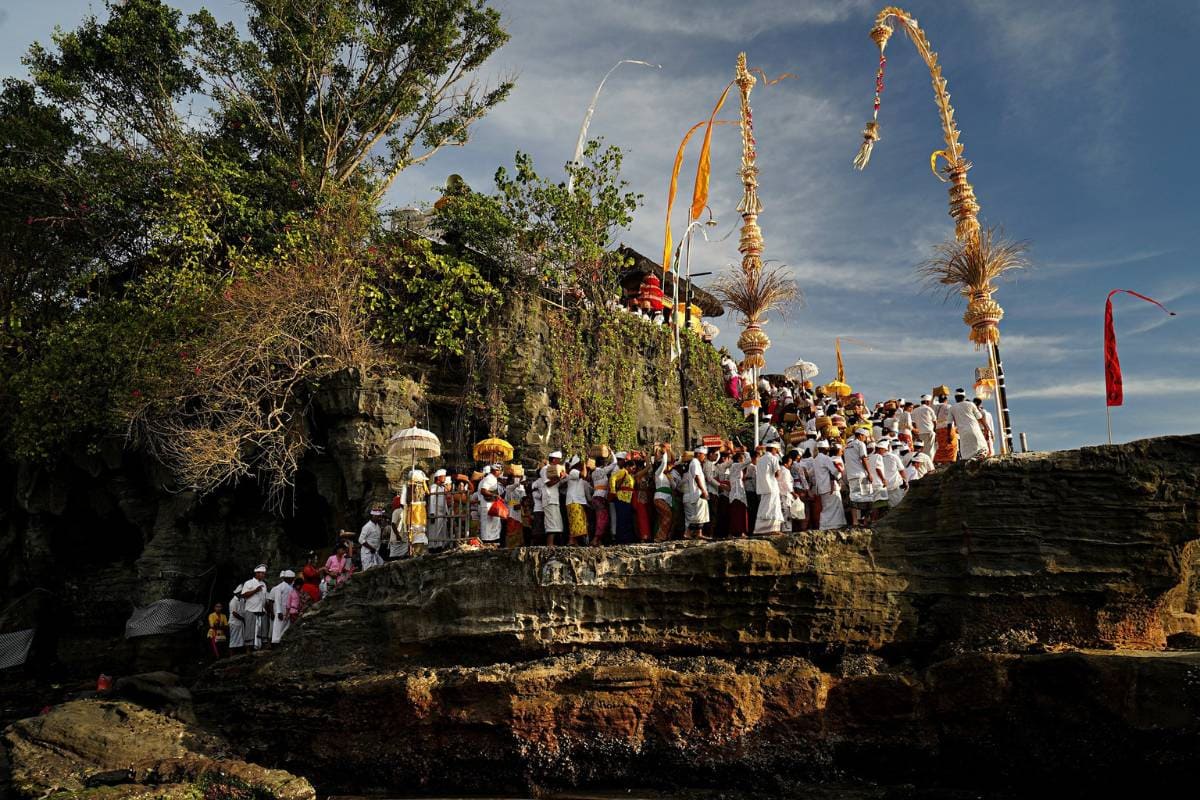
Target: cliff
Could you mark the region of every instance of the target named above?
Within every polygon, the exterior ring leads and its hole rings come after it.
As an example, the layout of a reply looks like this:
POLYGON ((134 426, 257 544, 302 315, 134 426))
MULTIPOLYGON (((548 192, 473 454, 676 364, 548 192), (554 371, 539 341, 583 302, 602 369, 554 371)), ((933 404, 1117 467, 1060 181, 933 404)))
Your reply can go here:
MULTIPOLYGON (((624 436, 626 444, 678 438, 678 373, 669 361, 664 330, 626 315, 604 320, 599 338, 576 330, 567 338, 541 305, 512 303, 503 369, 491 377, 475 362, 401 364, 396 371, 413 377, 366 377, 346 373, 314 389, 305 422, 313 446, 301 463, 292 496, 279 513, 268 512, 260 487, 251 479, 203 497, 178 488, 154 461, 113 438, 91 453, 68 454, 52 467, 0 461, 0 475, 8 491, 0 497, 0 627, 0 633, 37 627, 30 673, 43 674, 51 668, 58 679, 154 669, 193 670, 205 661, 193 634, 123 641, 124 625, 134 607, 169 598, 207 605, 224 599, 259 561, 278 568, 300 564, 308 550, 329 548, 338 529, 359 529, 371 503, 390 500, 412 463, 387 455, 387 440, 396 430, 419 423, 442 436, 446 464, 468 465, 470 444, 481 436, 476 403, 482 387, 472 381, 491 381, 500 395, 499 409, 513 409, 507 431, 523 457, 529 458, 564 442, 565 431, 579 437, 580 386, 568 392, 575 370, 590 369, 577 347, 584 338, 607 345, 592 353, 596 375, 622 372, 621 392, 597 393, 611 403, 604 433, 624 436)), ((698 432, 720 430, 732 406, 720 396, 720 369, 709 353, 694 369, 695 393, 700 397, 693 424, 698 432)))
POLYGON ((1194 557, 1200 497, 1200 435, 957 465, 922 481, 877 529, 799 534, 762 540, 453 554, 398 563, 357 576, 294 627, 282 647, 263 657, 234 659, 211 670, 197 689, 198 712, 255 759, 313 777, 323 791, 523 791, 572 787, 699 786, 782 792, 802 781, 863 780, 969 790, 1112 787, 1152 769, 1160 780, 1190 775, 1200 750, 1200 654, 1161 652, 1169 634, 1195 629, 1194 557), (278 748, 278 720, 286 715, 302 732, 278 748))

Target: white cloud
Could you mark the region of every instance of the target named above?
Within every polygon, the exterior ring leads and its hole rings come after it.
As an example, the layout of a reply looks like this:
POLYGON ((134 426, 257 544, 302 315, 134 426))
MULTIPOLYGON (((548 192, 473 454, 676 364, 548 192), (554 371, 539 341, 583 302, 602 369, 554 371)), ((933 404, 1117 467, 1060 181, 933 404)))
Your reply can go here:
MULTIPOLYGON (((1103 379, 1056 384, 1027 389, 1019 389, 1009 393, 1010 399, 1072 399, 1105 397, 1105 388, 1103 379)), ((1124 395, 1135 396, 1189 394, 1200 392, 1200 379, 1192 378, 1141 378, 1124 383, 1124 395)))

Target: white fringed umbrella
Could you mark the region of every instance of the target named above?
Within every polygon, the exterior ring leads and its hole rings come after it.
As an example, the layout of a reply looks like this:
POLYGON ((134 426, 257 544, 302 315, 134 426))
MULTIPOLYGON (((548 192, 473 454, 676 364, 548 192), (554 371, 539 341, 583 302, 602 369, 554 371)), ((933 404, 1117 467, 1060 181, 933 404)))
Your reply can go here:
POLYGON ((812 362, 805 361, 801 359, 785 370, 785 375, 790 379, 802 381, 810 380, 819 375, 819 368, 812 362))
POLYGON ((414 460, 428 458, 435 458, 441 455, 440 441, 436 435, 427 430, 416 427, 401 429, 390 438, 388 446, 388 454, 394 456, 410 455, 414 460))

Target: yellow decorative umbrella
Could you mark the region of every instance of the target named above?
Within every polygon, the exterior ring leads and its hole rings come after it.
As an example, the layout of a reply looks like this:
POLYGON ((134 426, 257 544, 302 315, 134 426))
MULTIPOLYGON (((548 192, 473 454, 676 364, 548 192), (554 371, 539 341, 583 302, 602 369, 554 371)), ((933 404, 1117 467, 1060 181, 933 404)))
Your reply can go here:
POLYGON ((824 387, 825 394, 841 397, 849 396, 852 392, 852 387, 841 380, 835 380, 828 383, 824 387))
POLYGON ((505 440, 495 437, 490 437, 475 444, 473 448, 473 456, 476 461, 499 462, 510 462, 514 456, 513 446, 505 440))

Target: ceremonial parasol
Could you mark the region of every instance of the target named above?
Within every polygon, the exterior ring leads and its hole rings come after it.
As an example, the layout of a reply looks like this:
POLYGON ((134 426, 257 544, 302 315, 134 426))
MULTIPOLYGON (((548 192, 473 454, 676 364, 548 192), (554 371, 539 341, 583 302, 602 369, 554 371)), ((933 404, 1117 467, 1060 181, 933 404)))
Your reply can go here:
POLYGON ((809 380, 819 375, 819 368, 814 363, 799 359, 794 364, 785 370, 785 375, 789 378, 795 380, 804 381, 809 380))
POLYGON ((852 392, 852 387, 840 380, 834 380, 824 386, 824 390, 826 394, 833 395, 840 397, 844 397, 849 396, 852 392))
POLYGON ((436 435, 427 430, 416 427, 411 427, 400 430, 389 439, 388 450, 389 455, 397 456, 402 455, 411 455, 414 461, 419 458, 435 458, 441 455, 440 441, 436 435))
POLYGON ((505 440, 495 437, 490 437, 475 444, 473 450, 473 456, 476 461, 483 461, 492 462, 496 461, 505 462, 512 461, 514 454, 513 446, 505 440))
POLYGON ((720 331, 717 326, 709 322, 704 322, 702 325, 702 338, 706 341, 712 341, 719 335, 720 331))

